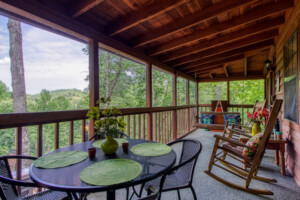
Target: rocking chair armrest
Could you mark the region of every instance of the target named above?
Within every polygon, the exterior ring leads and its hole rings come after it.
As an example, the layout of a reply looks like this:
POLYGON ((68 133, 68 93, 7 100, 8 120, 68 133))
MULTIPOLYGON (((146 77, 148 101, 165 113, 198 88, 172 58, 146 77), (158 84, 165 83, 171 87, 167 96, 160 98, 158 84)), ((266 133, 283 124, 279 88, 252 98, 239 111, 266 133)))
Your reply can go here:
MULTIPOLYGON (((216 135, 213 136, 218 140, 222 140, 228 142, 237 146, 245 147, 249 148, 250 147, 245 144, 238 142, 237 142, 226 137, 222 136, 216 134, 216 135)), ((254 149, 253 147, 252 149, 254 149)))

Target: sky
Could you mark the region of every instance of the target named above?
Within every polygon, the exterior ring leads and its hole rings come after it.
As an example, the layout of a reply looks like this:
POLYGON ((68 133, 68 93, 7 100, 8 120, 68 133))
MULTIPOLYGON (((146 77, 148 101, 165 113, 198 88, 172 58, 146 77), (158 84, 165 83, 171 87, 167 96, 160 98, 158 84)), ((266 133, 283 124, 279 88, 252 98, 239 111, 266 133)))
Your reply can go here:
MULTIPOLYGON (((81 51, 86 45, 59 35, 22 23, 21 25, 23 40, 23 54, 25 77, 26 94, 36 94, 40 93, 42 89, 52 90, 61 89, 70 89, 74 88, 82 90, 88 87, 88 83, 84 80, 88 74, 88 56, 81 51)), ((0 81, 4 82, 11 92, 12 91, 10 66, 9 47, 9 33, 7 27, 8 18, 4 17, 0 15, 0 81)))

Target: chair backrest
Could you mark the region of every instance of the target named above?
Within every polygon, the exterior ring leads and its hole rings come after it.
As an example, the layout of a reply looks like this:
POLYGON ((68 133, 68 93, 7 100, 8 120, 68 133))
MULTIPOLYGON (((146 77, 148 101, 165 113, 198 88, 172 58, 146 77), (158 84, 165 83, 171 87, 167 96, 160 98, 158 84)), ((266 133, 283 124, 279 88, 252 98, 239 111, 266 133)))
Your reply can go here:
POLYGON ((16 187, 12 185, 9 183, 7 183, 5 178, 12 179, 11 171, 9 165, 8 160, 5 158, 1 158, 0 156, 0 195, 1 199, 17 199, 19 198, 18 193, 16 187))
POLYGON ((256 101, 253 108, 253 113, 259 110, 260 109, 264 109, 266 106, 267 101, 265 100, 262 102, 258 102, 258 100, 256 100, 256 101))
POLYGON ((150 190, 150 192, 154 193, 145 197, 138 198, 137 200, 154 200, 158 199, 159 194, 158 190, 155 190, 157 189, 153 186, 152 186, 147 190, 150 190))
POLYGON ((254 158, 252 167, 256 167, 259 166, 264 154, 267 144, 273 129, 277 119, 277 117, 280 111, 283 100, 279 99, 276 99, 272 107, 273 108, 271 112, 268 120, 261 140, 258 147, 254 158))
POLYGON ((188 183, 191 183, 193 175, 196 162, 200 153, 201 153, 202 147, 201 143, 199 141, 192 139, 182 139, 170 143, 167 145, 172 145, 176 143, 182 143, 182 149, 178 165, 174 167, 171 171, 176 171, 176 173, 180 178, 188 183))

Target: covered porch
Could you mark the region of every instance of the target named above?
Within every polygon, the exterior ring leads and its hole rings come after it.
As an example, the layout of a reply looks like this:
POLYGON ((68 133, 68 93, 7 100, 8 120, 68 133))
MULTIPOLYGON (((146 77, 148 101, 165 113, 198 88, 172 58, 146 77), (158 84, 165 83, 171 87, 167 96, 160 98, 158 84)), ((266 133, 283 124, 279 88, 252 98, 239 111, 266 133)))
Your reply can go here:
MULTIPOLYGON (((196 138, 204 145, 195 172, 194 183, 198 198, 211 199, 225 199, 239 198, 244 199, 264 198, 231 189, 215 181, 204 174, 212 149, 214 133, 197 129, 195 125, 200 122, 201 112, 211 111, 211 100, 221 100, 226 101, 229 112, 240 112, 244 124, 246 117, 246 111, 251 111, 254 103, 242 103, 233 101, 231 89, 237 81, 261 80, 263 84, 260 89, 264 90, 264 97, 269 107, 273 97, 286 100, 287 95, 293 94, 296 104, 284 106, 279 116, 280 127, 287 142, 286 151, 287 176, 280 176, 280 168, 274 165, 273 153, 269 152, 264 157, 261 173, 276 178, 279 184, 252 183, 261 184, 273 191, 275 199, 298 199, 300 186, 299 139, 300 127, 298 122, 299 112, 298 86, 290 93, 285 93, 285 84, 286 78, 292 78, 298 82, 299 57, 297 40, 300 35, 298 29, 300 17, 300 1, 296 0, 261 1, 255 0, 250 1, 238 0, 227 1, 207 0, 145 1, 81 0, 76 1, 60 0, 53 1, 9 0, 0 0, 0 14, 88 45, 89 69, 89 107, 99 106, 98 101, 104 94, 98 79, 101 74, 99 52, 104 50, 141 64, 145 67, 145 105, 138 108, 121 108, 123 118, 127 124, 126 132, 131 138, 143 139, 165 143, 182 138, 189 137, 196 138), (171 105, 163 106, 154 105, 154 92, 153 73, 154 69, 168 73, 171 77, 171 105), (201 84, 214 82, 221 83, 225 86, 223 96, 218 99, 209 99, 208 103, 202 99, 206 94, 202 93, 201 84), (178 82, 183 79, 185 95, 183 100, 178 98, 179 93, 178 82), (285 110, 292 114, 297 109, 297 114, 285 115, 285 110), (289 52, 289 41, 294 41, 289 52), (266 59, 270 65, 266 66, 266 59)), ((86 141, 95 133, 93 121, 88 120, 86 114, 88 110, 81 110, 21 113, 0 113, 0 129, 15 128, 15 150, 17 155, 23 155, 23 127, 32 127, 36 128, 36 156, 40 157, 46 153, 43 132, 45 126, 51 123, 55 150, 62 147, 60 127, 62 123, 68 125, 68 145, 86 141)), ((16 165, 17 180, 22 177, 22 167, 19 161, 16 165)), ((172 194, 167 193, 166 199, 173 198, 172 194)), ((188 193, 184 199, 191 199, 188 193)))

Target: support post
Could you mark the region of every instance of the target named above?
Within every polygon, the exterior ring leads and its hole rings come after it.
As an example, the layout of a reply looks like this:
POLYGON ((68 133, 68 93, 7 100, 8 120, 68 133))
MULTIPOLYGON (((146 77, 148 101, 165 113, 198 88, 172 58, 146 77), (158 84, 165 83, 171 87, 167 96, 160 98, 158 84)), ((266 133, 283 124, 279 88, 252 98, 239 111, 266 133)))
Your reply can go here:
MULTIPOLYGON (((177 74, 175 73, 172 78, 172 95, 173 101, 172 105, 175 106, 177 106, 177 74)), ((177 111, 176 109, 172 111, 173 118, 172 127, 172 140, 176 140, 177 138, 177 111)))
MULTIPOLYGON (((22 127, 18 127, 16 130, 16 155, 22 155, 22 127)), ((22 161, 21 159, 17 159, 16 168, 16 176, 17 180, 21 180, 22 176, 22 161)))
MULTIPOLYGON (((152 65, 151 63, 147 63, 146 68, 146 106, 150 108, 152 108, 152 65)), ((153 113, 151 112, 150 111, 147 115, 147 140, 153 141, 153 113)))
MULTIPOLYGON (((189 105, 190 103, 190 99, 189 86, 189 82, 190 84, 189 80, 186 80, 186 104, 189 105)), ((190 108, 188 108, 187 116, 187 120, 188 124, 187 123, 188 132, 190 132, 191 128, 190 113, 190 108)))
POLYGON ((227 81, 227 98, 228 106, 230 103, 230 83, 231 82, 227 81))
MULTIPOLYGON (((90 101, 90 108, 100 106, 98 105, 99 95, 99 52, 98 41, 94 39, 90 39, 89 42, 89 81, 90 101)), ((92 119, 89 124, 89 135, 90 137, 94 135, 94 122, 92 119)))
POLYGON ((196 102, 197 110, 196 113, 197 111, 196 118, 196 123, 200 122, 199 121, 199 83, 197 80, 196 84, 196 88, 195 86, 196 92, 195 90, 196 94, 196 102))

